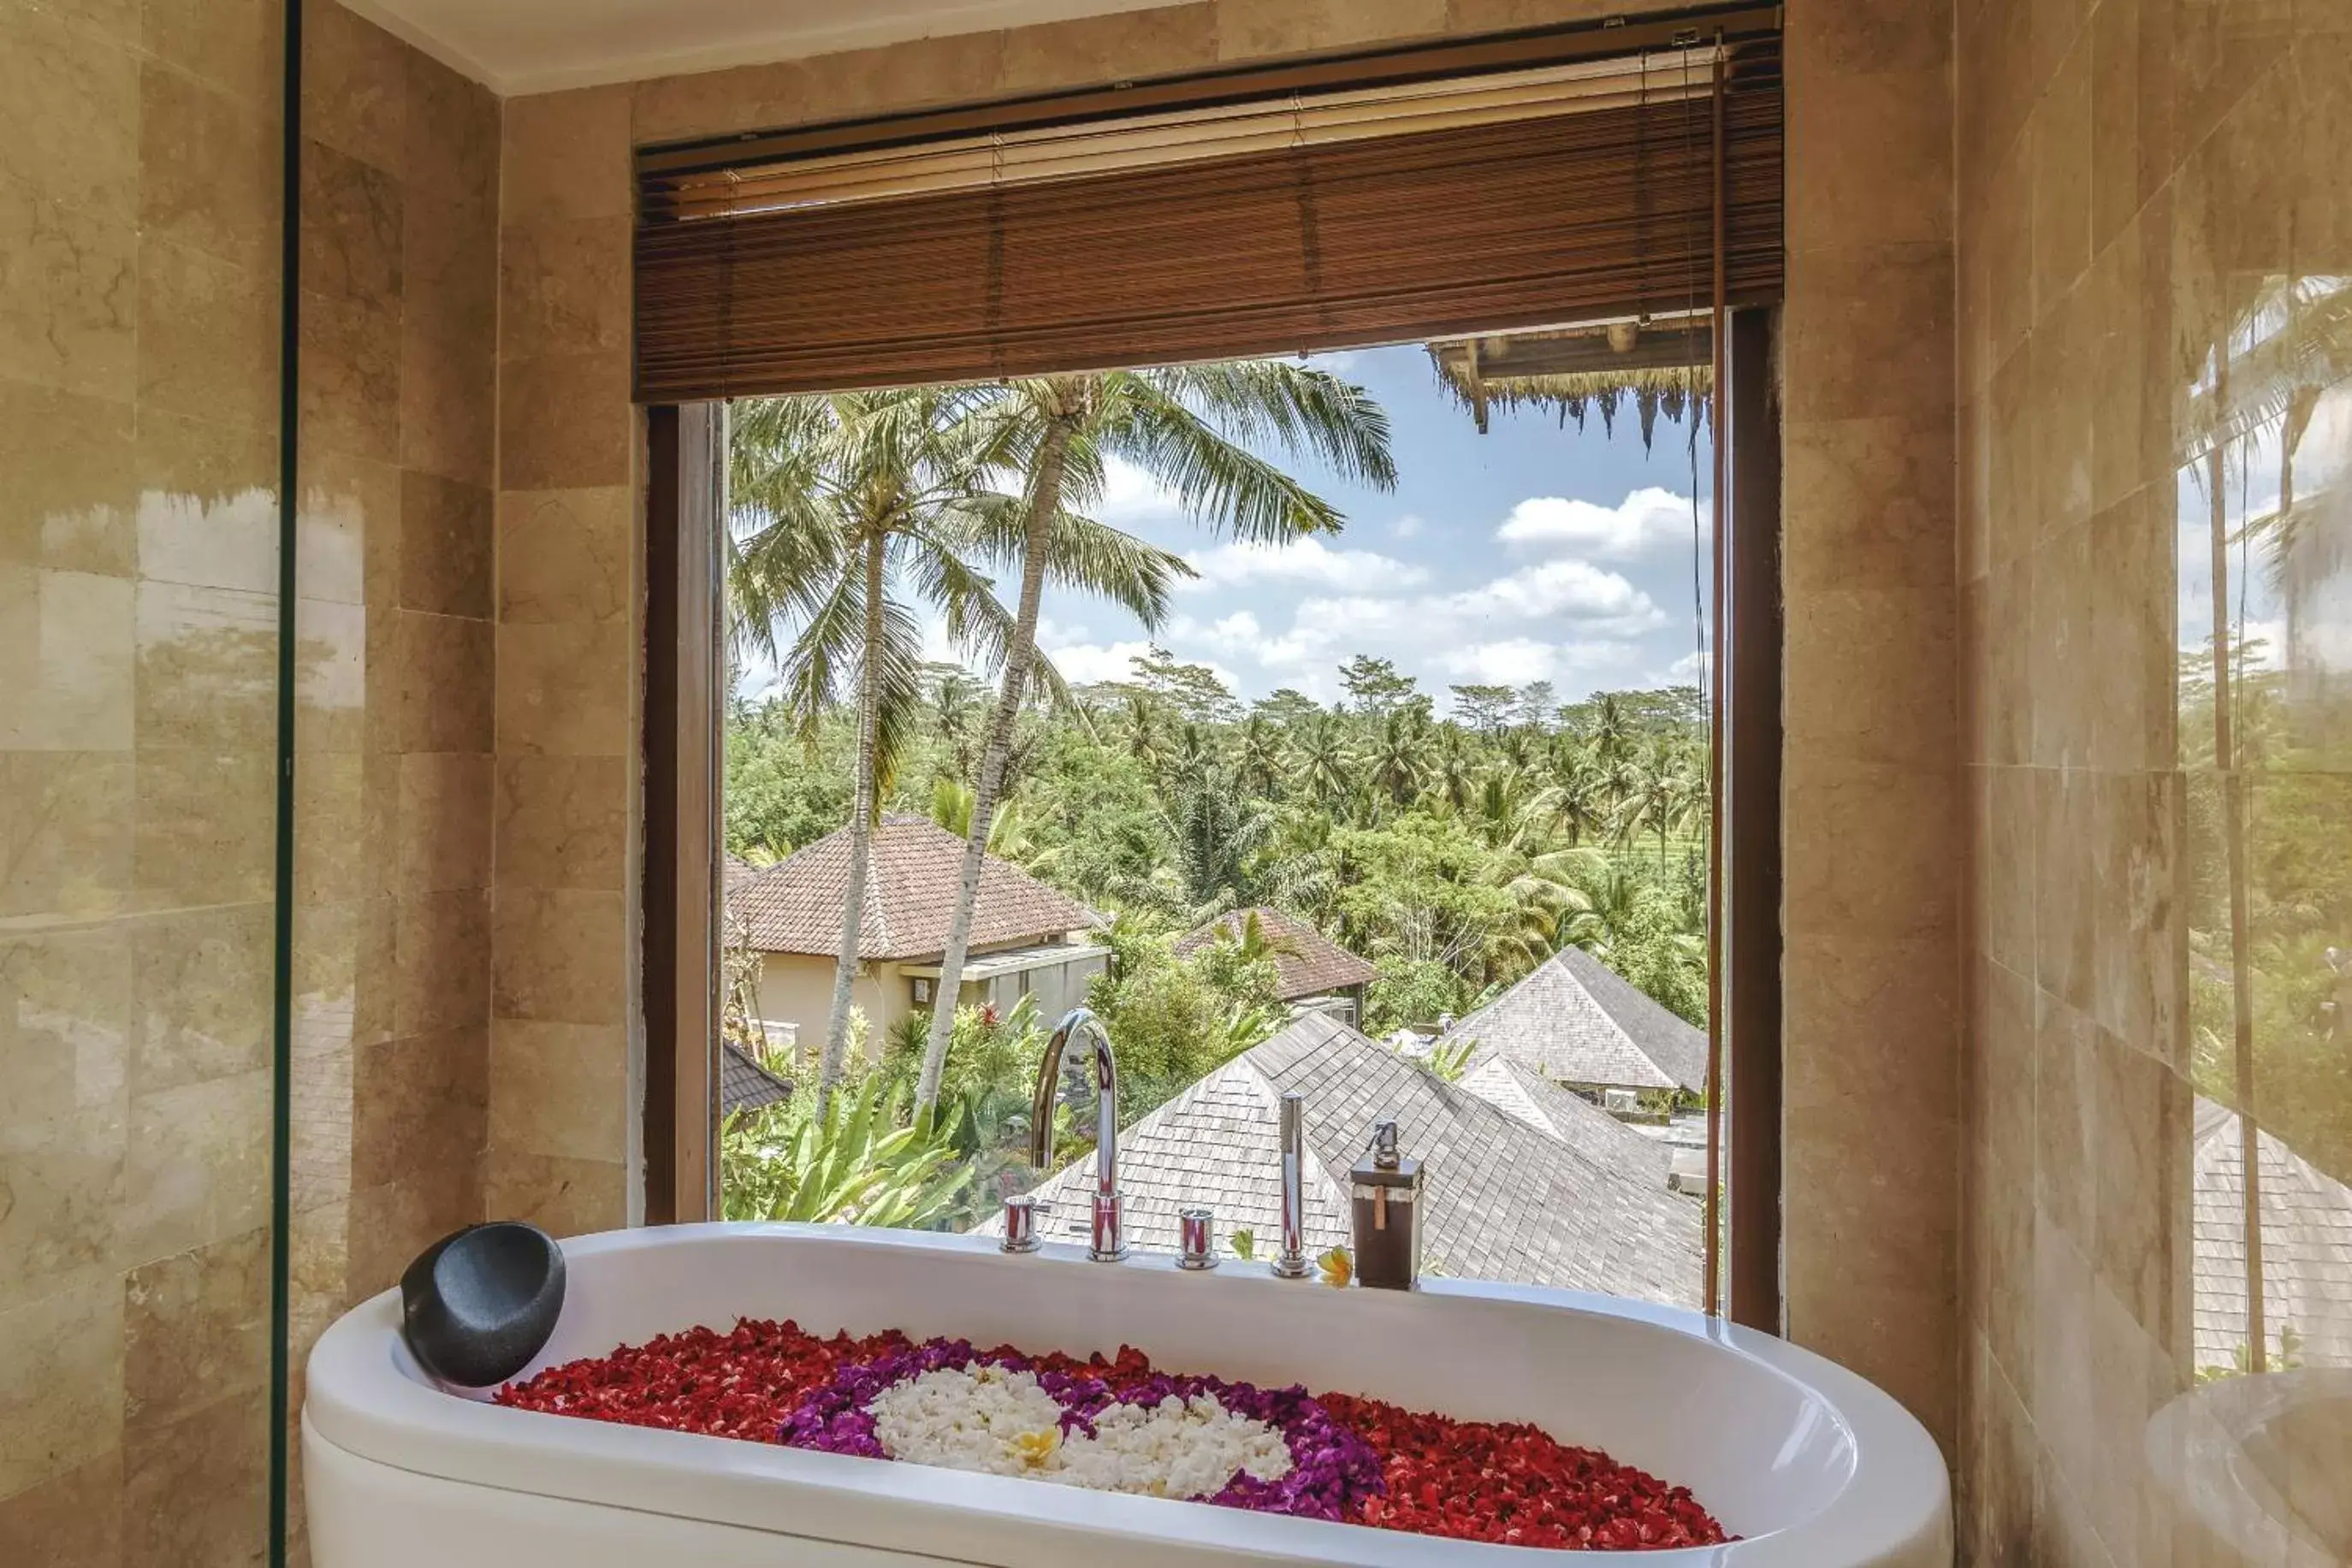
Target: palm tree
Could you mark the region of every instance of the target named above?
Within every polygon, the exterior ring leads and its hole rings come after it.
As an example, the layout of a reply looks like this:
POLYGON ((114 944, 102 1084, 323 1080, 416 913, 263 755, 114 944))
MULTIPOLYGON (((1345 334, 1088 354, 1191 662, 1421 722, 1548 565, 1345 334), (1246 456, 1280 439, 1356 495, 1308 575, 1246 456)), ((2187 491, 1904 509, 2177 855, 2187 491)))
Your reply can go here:
POLYGON ((1427 787, 1430 794, 1456 813, 1467 810, 1477 791, 1476 759, 1461 727, 1450 724, 1443 727, 1434 760, 1429 770, 1427 787))
POLYGON ((1327 808, 1345 798, 1352 786, 1352 764, 1344 730, 1337 716, 1323 712, 1299 728, 1297 745, 1296 783, 1302 793, 1327 808))
POLYGON ((940 738, 950 746, 958 779, 968 779, 972 768, 972 732, 978 709, 978 684, 961 670, 950 670, 939 676, 932 696, 936 727, 940 738))
POLYGON ((989 664, 1006 652, 1009 619, 967 557, 977 535, 971 507, 983 492, 988 459, 950 392, 892 391, 747 402, 738 410, 730 482, 737 510, 728 543, 731 637, 762 653, 782 674, 783 712, 807 735, 846 689, 855 689, 858 725, 848 873, 834 995, 820 1061, 817 1099, 821 1113, 844 1064, 879 782, 909 738, 922 694, 921 632, 913 610, 898 593, 905 586, 944 612, 950 636, 989 664), (779 628, 798 624, 790 645, 779 646, 779 628))
POLYGON ((967 949, 990 822, 1001 790, 1004 757, 1022 703, 1045 580, 1050 572, 1097 588, 1105 574, 1085 570, 1086 551, 1068 526, 1071 510, 1100 500, 1109 459, 1129 461, 1163 485, 1194 519, 1246 541, 1277 542, 1341 528, 1342 514, 1245 444, 1267 441, 1290 455, 1311 454, 1346 479, 1391 488, 1395 479, 1385 414, 1364 390, 1322 371, 1276 361, 1244 361, 1024 380, 1004 383, 974 418, 1025 476, 1019 505, 1003 509, 998 545, 1007 558, 1017 552, 1023 574, 1010 650, 980 772, 958 899, 942 954, 940 981, 918 1091, 919 1108, 933 1104, 953 1027, 954 1001, 967 949))
POLYGON ((1287 747, 1280 729, 1263 714, 1253 714, 1241 727, 1234 760, 1236 779, 1255 795, 1275 798, 1287 771, 1287 747))
POLYGON ((1246 901, 1254 859, 1274 841, 1276 814, 1262 802, 1245 798, 1223 768, 1212 764, 1176 774, 1164 792, 1160 810, 1164 831, 1174 853, 1174 866, 1190 921, 1196 924, 1246 901))
POLYGON ((1398 808, 1409 804, 1420 788, 1424 769, 1422 756, 1425 744, 1425 724, 1417 709, 1401 708, 1389 712, 1381 722, 1366 760, 1370 786, 1398 808))
POLYGON ((1149 772, 1156 775, 1168 764, 1171 753, 1168 731, 1169 714, 1158 699, 1146 692, 1131 692, 1119 708, 1119 723, 1125 731, 1128 753, 1149 772))

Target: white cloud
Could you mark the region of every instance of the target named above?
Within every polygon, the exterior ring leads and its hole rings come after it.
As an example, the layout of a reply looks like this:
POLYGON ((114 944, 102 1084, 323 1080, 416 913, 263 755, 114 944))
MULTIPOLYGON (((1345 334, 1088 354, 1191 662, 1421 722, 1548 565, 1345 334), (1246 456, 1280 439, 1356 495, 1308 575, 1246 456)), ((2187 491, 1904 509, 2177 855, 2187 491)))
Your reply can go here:
POLYGON ((1432 608, 1478 622, 1499 619, 1530 620, 1561 618, 1582 622, 1605 623, 1610 630, 1627 633, 1655 629, 1665 622, 1664 616, 1649 595, 1619 574, 1574 559, 1545 562, 1507 574, 1477 588, 1445 596, 1432 608))
POLYGON ((1104 493, 1093 510, 1097 519, 1127 531, 1183 521, 1186 515, 1176 496, 1143 469, 1121 457, 1109 455, 1104 461, 1104 493))
MULTIPOLYGON (((1532 497, 1517 503, 1495 536, 1508 545, 1573 552, 1604 559, 1630 559, 1661 548, 1689 548, 1692 538, 1692 500, 1660 486, 1647 486, 1633 491, 1616 507, 1558 497, 1532 497)), ((1700 515, 1701 539, 1706 537, 1706 518, 1700 515)))
POLYGON ((1635 643, 1608 640, 1553 643, 1518 637, 1451 648, 1435 655, 1435 666, 1458 684, 1484 683, 1518 685, 1539 680, 1557 682, 1596 678, 1628 668, 1637 656, 1635 643))
POLYGON ((1187 559, 1199 576, 1178 586, 1187 591, 1274 582, 1301 584, 1354 592, 1411 590, 1428 581, 1428 569, 1372 551, 1333 549, 1309 535, 1281 545, 1234 541, 1188 554, 1187 559))
POLYGON ((1425 526, 1424 520, 1416 514, 1406 514, 1397 518, 1390 527, 1390 532, 1393 538, 1400 539, 1409 539, 1419 536, 1423 532, 1425 526))
POLYGON ((1654 687, 1678 685, 1696 685, 1704 689, 1709 685, 1712 657, 1695 649, 1661 670, 1655 671, 1646 678, 1645 685, 1654 687))
POLYGON ((1223 656, 1265 674, 1268 684, 1292 685, 1322 695, 1323 675, 1358 651, 1394 658, 1407 669, 1430 671, 1434 679, 1511 683, 1622 677, 1640 664, 1641 638, 1667 622, 1650 597, 1622 576, 1580 561, 1554 561, 1524 568, 1475 588, 1453 592, 1386 595, 1359 593, 1307 597, 1296 604, 1288 628, 1269 630, 1251 611, 1238 611, 1211 623, 1180 618, 1168 631, 1178 646, 1206 644, 1223 656))

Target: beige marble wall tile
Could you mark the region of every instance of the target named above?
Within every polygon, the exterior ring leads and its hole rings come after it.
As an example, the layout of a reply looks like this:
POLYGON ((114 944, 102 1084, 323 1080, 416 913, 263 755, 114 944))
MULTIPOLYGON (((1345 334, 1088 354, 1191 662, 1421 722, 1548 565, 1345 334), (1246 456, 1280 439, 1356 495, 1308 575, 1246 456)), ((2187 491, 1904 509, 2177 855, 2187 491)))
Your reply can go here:
POLYGON ((131 1270, 124 1281, 124 1407, 126 1426, 135 1430, 169 1424, 227 1396, 260 1388, 268 1377, 269 1238, 266 1227, 131 1270))
POLYGON ((150 56, 262 115, 274 118, 279 106, 283 74, 283 6, 276 0, 142 0, 142 41, 150 56))
POLYGON ((487 621, 492 615, 495 539, 493 495, 487 487, 414 469, 402 476, 399 531, 400 602, 403 609, 487 621))
POLYGON ((493 630, 482 621, 402 610, 391 616, 399 707, 395 721, 400 750, 422 752, 488 752, 493 748, 493 630))
POLYGON ((621 757, 562 757, 523 754, 500 758, 497 767, 496 861, 500 886, 621 892, 625 886, 628 810, 627 763, 621 757))
POLYGON ((123 402, 131 401, 138 386, 139 272, 135 232, 129 222, 70 207, 11 181, 0 183, 0 377, 123 402))
POLYGON ((193 1563, 251 1563, 266 1558, 268 1532, 268 1401, 264 1392, 227 1397, 168 1425, 131 1434, 124 1448, 125 1504, 124 1568, 174 1568, 193 1563))
POLYGON ((1818 589, 1911 589, 1930 591, 1948 591, 1954 573, 1951 508, 1954 479, 1954 427, 1949 417, 1904 412, 1840 420, 1790 423, 1784 431, 1784 482, 1790 493, 1808 497, 1808 527, 1791 530, 1784 547, 1783 580, 1790 591, 1818 589))
POLYGON ((281 191, 275 128, 252 107, 172 69, 150 64, 142 69, 140 107, 140 225, 146 239, 165 241, 248 271, 269 265, 277 244, 281 191))
POLYGON ((499 195, 499 155, 501 105, 494 94, 418 50, 404 47, 398 52, 405 82, 402 114, 404 173, 410 193, 431 192, 459 204, 494 213, 499 195))
POLYGON ((0 1427, 0 1499, 103 1458, 119 1443, 122 1427, 124 1295, 120 1279, 108 1279, 32 1301, 0 1313, 0 1334, 9 1352, 0 1358, 0 1400, 12 1417, 0 1427))
MULTIPOLYGON (((1787 130, 1790 159, 1803 162, 1809 175, 1789 183, 1787 221, 1791 234, 1840 236, 1834 243, 1873 242, 1948 246, 1952 236, 1952 145, 1948 113, 1931 112, 1931 107, 1949 98, 1948 77, 1940 59, 1907 71, 1883 66, 1824 69, 1817 79, 1809 79, 1801 66, 1819 57, 1811 48, 1792 53, 1787 130)), ((1879 8, 1854 7, 1866 16, 1879 8)))
POLYGON ((15 752, 0 755, 0 914, 86 918, 116 913, 128 904, 135 878, 133 843, 124 829, 132 820, 134 768, 126 755, 110 751, 72 753, 15 752))
POLYGON ((301 451, 300 500, 298 515, 298 580, 303 598, 309 601, 389 607, 396 602, 400 574, 401 475, 393 464, 311 445, 301 451))
POLYGON ((637 602, 635 497, 624 486, 583 489, 505 491, 499 497, 499 619, 508 624, 614 622, 629 616, 637 602))
POLYGON ((133 1046, 130 1082, 134 1093, 141 1094, 259 1071, 267 1066, 271 1035, 272 909, 267 903, 147 916, 131 932, 133 1046))
POLYGON ((1846 588, 1788 592, 1785 612, 1789 625, 1782 717, 1789 747, 1803 751, 1813 766, 1843 761, 1871 767, 1938 770, 1948 776, 1957 761, 1958 722, 1949 678, 1923 683, 1916 669, 1905 661, 1857 664, 1852 652, 1860 647, 1907 646, 1928 666, 1948 670, 1954 651, 1953 599, 1948 576, 1941 589, 1846 588))
POLYGON ((478 1163, 486 1140, 488 1047, 486 1026, 478 1023, 359 1048, 354 1056, 352 1170, 356 1186, 398 1182, 421 1170, 469 1168, 478 1163))
POLYGON ((406 118, 408 102, 407 47, 379 26, 331 0, 314 0, 304 6, 301 123, 307 135, 349 157, 362 161, 399 181, 407 173, 406 118))
POLYGON ((40 197, 86 209, 97 216, 128 223, 137 213, 139 187, 139 67, 135 54, 97 30, 75 26, 57 9, 16 5, 0 17, 0 178, 40 197))
POLYGON ((1948 245, 1894 245, 1818 249, 1793 267, 1811 278, 1811 285, 1792 297, 1785 310, 1782 385, 1790 425, 1819 420, 1843 420, 1882 414, 1896 404, 1917 415, 1949 414, 1955 403, 1952 379, 1934 359, 1904 359, 1920 342, 1949 338, 1954 310, 1951 251, 1948 245))
POLYGON ((495 895, 493 919, 493 1011, 497 1019, 612 1026, 622 1022, 629 1004, 625 987, 626 925, 622 893, 546 890, 500 884, 495 895))
POLYGON ((481 1219, 486 1214, 483 1166, 474 1162, 436 1170, 415 1166, 399 1181, 355 1189, 351 1198, 348 1244, 350 1299, 358 1300, 395 1285, 407 1264, 427 1246, 457 1227, 481 1219))
POLYGON ((499 627, 497 721, 498 748, 501 755, 617 756, 634 749, 627 691, 635 659, 632 631, 625 622, 509 623, 499 627))
POLYGON ((14 1199, 0 1215, 0 1254, 12 1261, 0 1281, 0 1313, 81 1283, 115 1276, 115 1228, 123 1196, 123 1167, 128 1134, 128 1077, 131 1019, 130 953, 120 930, 102 927, 10 941, 0 951, 0 1102, 10 1107, 9 1138, 0 1145, 0 1185, 14 1199))
POLYGON ((135 819, 131 836, 134 889, 150 908, 254 902, 270 896, 273 855, 275 756, 266 751, 230 752, 142 749, 135 760, 135 819))
POLYGON ((11 677, 0 700, 0 904, 13 932, 0 950, 0 1560, 60 1565, 232 1561, 228 1533, 171 1531, 228 1492, 230 1458, 257 1482, 243 1491, 245 1544, 259 1546, 268 1447, 255 1442, 197 1475, 170 1446, 230 1436, 200 1419, 226 1396, 259 1407, 267 1304, 268 903, 273 868, 278 340, 280 7, 268 0, 91 0, 87 5, 13 6, 0 19, 0 657, 11 677))
POLYGON ((485 753, 409 753, 398 758, 399 793, 394 888, 404 898, 446 891, 485 888, 490 883, 492 825, 492 758, 485 753))
POLYGON ((1221 28, 1220 8, 1212 3, 1164 5, 1012 29, 1004 37, 998 89, 1007 94, 1064 88, 1085 82, 1103 83, 1208 67, 1216 61, 1221 28))
POLYGON ((0 686, 0 746, 17 751, 102 751, 128 747, 132 737, 135 708, 133 672, 138 643, 132 584, 121 579, 76 572, 0 568, 0 663, 17 677, 0 686))
POLYGON ((351 301, 378 311, 399 309, 402 297, 403 193, 397 177, 362 159, 338 151, 320 141, 306 138, 302 151, 300 277, 303 287, 334 299, 351 301))
POLYGON ((254 431, 273 431, 277 418, 279 329, 275 277, 156 239, 146 239, 138 248, 137 388, 142 409, 254 431))
POLYGON ((1950 875, 1962 839, 1956 776, 1893 768, 1825 765, 1817 769, 1793 756, 1789 762, 1783 798, 1787 889, 1783 925, 1790 936, 1818 932, 1825 937, 1871 934, 1883 937, 1925 936, 1948 929, 1957 916, 1958 890, 1950 875), (1943 890, 1941 896, 1923 896, 1922 890, 1943 890))
POLYGON ((467 889, 400 897, 394 904, 394 957, 396 971, 392 1032, 403 1039, 474 1026, 488 1020, 488 1013, 491 934, 486 898, 478 889, 467 889))
POLYGON ((611 351, 507 361, 499 371, 499 480, 505 487, 530 490, 625 485, 629 481, 635 441, 633 413, 628 402, 630 363, 627 354, 611 351))
POLYGON ((135 568, 135 537, 131 522, 136 496, 132 476, 124 469, 122 455, 132 442, 132 405, 68 393, 23 382, 0 380, 0 470, 11 475, 11 483, 0 491, 0 563, 127 577, 135 568))
POLYGON ((257 1071, 132 1095, 125 1207, 120 1231, 122 1260, 130 1265, 162 1259, 254 1229, 267 1222, 270 1111, 268 1073, 257 1071))
POLYGON ((591 1161, 494 1149, 487 1161, 486 1212, 500 1218, 529 1219, 560 1237, 619 1228, 626 1216, 626 1172, 621 1162, 591 1161))
POLYGON ((0 1557, 8 1561, 41 1563, 47 1568, 119 1568, 122 1548, 121 1467, 120 1450, 110 1450, 105 1456, 25 1490, 0 1499, 0 1557))
POLYGON ((614 85, 517 98, 505 106, 500 164, 502 220, 510 225, 631 215, 634 207, 630 163, 631 89, 614 85))
POLYGON ((549 355, 626 351, 632 343, 631 225, 624 214, 507 225, 500 235, 501 296, 499 326, 501 358, 528 359, 549 355))
POLYGON ((489 1145, 493 1150, 537 1153, 570 1160, 615 1163, 626 1155, 628 1103, 626 1040, 618 1025, 583 1025, 501 1019, 493 1023, 490 1036, 488 1078, 490 1095, 489 1145))

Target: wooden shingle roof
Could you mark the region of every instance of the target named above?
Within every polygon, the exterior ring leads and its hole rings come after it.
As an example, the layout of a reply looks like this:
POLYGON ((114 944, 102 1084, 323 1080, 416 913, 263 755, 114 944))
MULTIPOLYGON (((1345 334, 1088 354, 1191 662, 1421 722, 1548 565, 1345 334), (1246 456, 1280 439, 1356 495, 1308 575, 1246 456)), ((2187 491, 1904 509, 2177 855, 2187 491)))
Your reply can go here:
POLYGON ((1276 947, 1274 958, 1278 977, 1278 999, 1289 1001, 1368 984, 1378 977, 1378 969, 1367 960, 1331 941, 1307 922, 1268 906, 1228 913, 1181 938, 1173 947, 1178 957, 1189 956, 1212 942, 1222 929, 1239 935, 1248 918, 1256 916, 1264 937, 1276 947))
MULTIPOLYGON (((1379 1119, 1394 1116, 1407 1149, 1426 1164, 1424 1265, 1447 1275, 1560 1286, 1695 1306, 1703 1281, 1699 1206, 1668 1190, 1663 1155, 1595 1108, 1563 1095, 1549 1112, 1577 1124, 1561 1136, 1518 1119, 1329 1017, 1309 1013, 1193 1085, 1122 1134, 1120 1167, 1132 1244, 1150 1250, 1177 1249, 1176 1210, 1191 1203, 1213 1206, 1220 1236, 1253 1228, 1264 1257, 1278 1244, 1278 1096, 1294 1088, 1307 1096, 1307 1244, 1317 1249, 1348 1239, 1345 1179, 1379 1119)), ((1044 1184, 1037 1195, 1054 1205, 1055 1237, 1073 1216, 1083 1219, 1093 1168, 1089 1155, 1044 1184)))
POLYGON ((1580 948, 1568 947, 1556 954, 1496 1000, 1454 1024, 1440 1043, 1475 1040, 1473 1066, 1497 1056, 1523 1066, 1557 1083, 1703 1092, 1706 1085, 1706 1037, 1580 948))
MULTIPOLYGON (((2315 1167, 2273 1134, 2258 1130, 2254 1142, 2258 1152, 2266 1350, 2273 1358, 2279 1354, 2282 1329, 2291 1329, 2300 1343, 2299 1356, 2305 1366, 2352 1366, 2352 1189, 2315 1167)), ((2249 1285, 2244 1217, 2244 1139, 2239 1116, 2217 1102, 2200 1096, 2194 1101, 2192 1139, 2193 1343, 2197 1366, 2229 1368, 2247 1348, 2249 1285)), ((2158 1194, 2134 1195, 2154 1204, 2158 1194)))
MULTIPOLYGON (((884 819, 872 833, 870 869, 858 949, 861 959, 893 961, 936 956, 942 951, 958 894, 964 841, 923 817, 894 814, 884 819)), ((851 852, 847 829, 816 841, 728 892, 729 912, 744 920, 751 946, 759 951, 834 956, 838 951, 851 852)), ((971 941, 974 950, 1012 943, 1049 941, 1096 924, 1087 907, 1005 860, 985 858, 971 941)))

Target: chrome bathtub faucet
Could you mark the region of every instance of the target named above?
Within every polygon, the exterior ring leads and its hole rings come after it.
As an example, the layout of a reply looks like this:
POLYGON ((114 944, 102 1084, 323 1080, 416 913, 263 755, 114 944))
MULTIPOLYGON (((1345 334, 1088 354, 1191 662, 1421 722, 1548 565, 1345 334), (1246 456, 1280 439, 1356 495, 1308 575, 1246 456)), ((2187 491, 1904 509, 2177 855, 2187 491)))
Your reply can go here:
POLYGON ((1305 1279, 1311 1271, 1304 1240, 1304 1095, 1297 1092, 1285 1092, 1280 1099, 1280 1126, 1281 1232, 1280 1251, 1269 1265, 1272 1273, 1283 1279, 1305 1279))
POLYGON ((1118 1261, 1127 1256, 1123 1222, 1123 1202, 1118 1180, 1118 1073, 1112 1042, 1102 1024, 1090 1009, 1073 1009, 1062 1019, 1047 1043, 1033 1095, 1030 1164, 1042 1171, 1052 1157, 1055 1111, 1064 1051, 1073 1034, 1090 1035, 1098 1104, 1089 1258, 1096 1261, 1118 1261))

